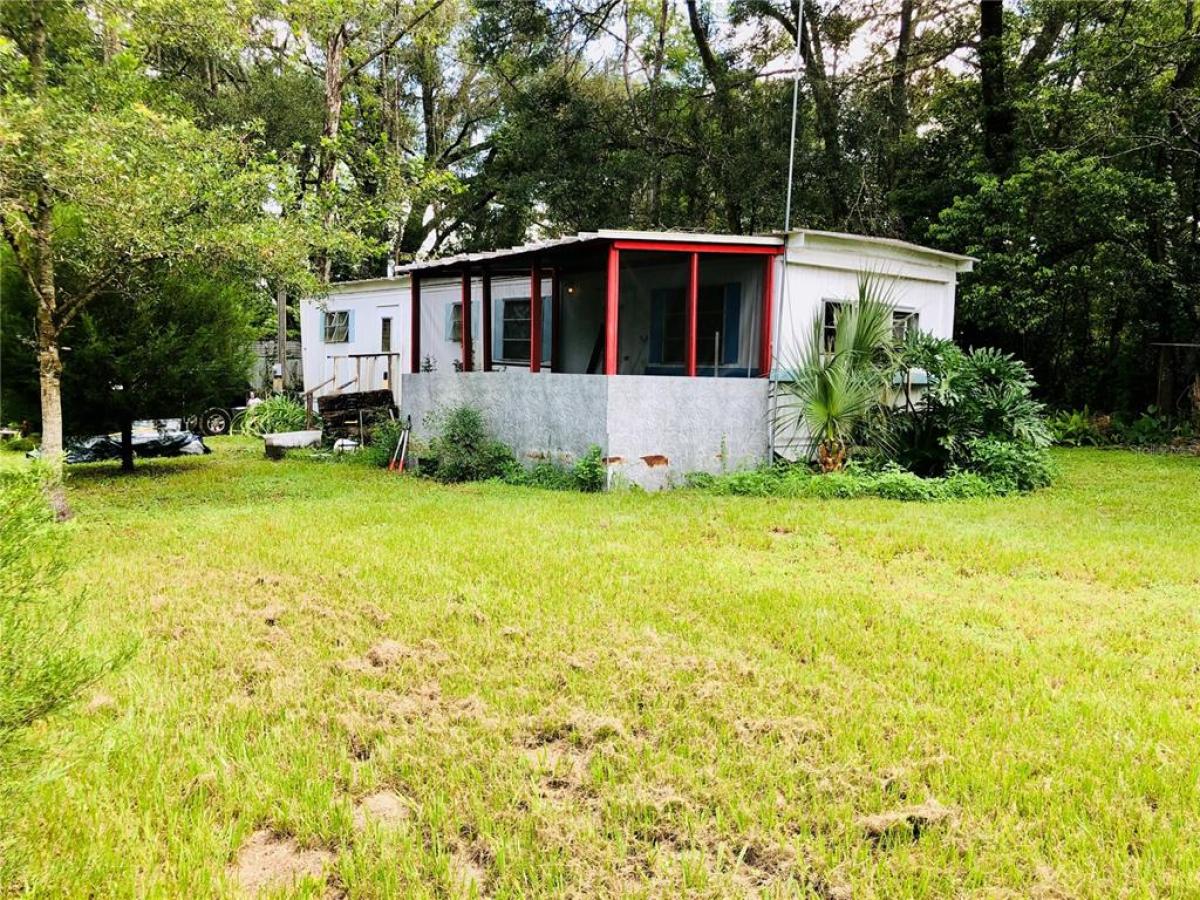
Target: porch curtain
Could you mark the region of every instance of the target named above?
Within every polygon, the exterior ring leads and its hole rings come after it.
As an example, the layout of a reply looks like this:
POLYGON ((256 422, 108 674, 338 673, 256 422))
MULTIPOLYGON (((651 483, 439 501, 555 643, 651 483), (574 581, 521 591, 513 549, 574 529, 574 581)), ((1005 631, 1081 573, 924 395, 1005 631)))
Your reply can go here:
POLYGON ((752 257, 754 265, 744 267, 744 273, 740 278, 742 289, 741 324, 736 367, 740 374, 745 374, 749 368, 752 374, 759 369, 760 330, 762 321, 763 264, 760 257, 752 257))

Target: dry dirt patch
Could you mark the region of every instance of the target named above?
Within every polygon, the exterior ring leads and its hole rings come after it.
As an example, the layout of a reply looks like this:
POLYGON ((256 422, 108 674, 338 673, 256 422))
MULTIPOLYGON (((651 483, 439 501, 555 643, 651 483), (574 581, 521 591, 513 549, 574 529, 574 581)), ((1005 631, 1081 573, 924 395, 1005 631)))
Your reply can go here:
POLYGON ((405 823, 411 816, 411 810, 406 800, 394 792, 385 790, 374 793, 363 798, 357 803, 353 815, 354 828, 361 830, 373 822, 385 826, 395 826, 405 823))
POLYGON ((340 667, 346 672, 375 672, 387 670, 409 661, 420 664, 438 666, 449 662, 449 657, 433 639, 426 639, 414 646, 405 644, 392 639, 384 639, 373 645, 364 656, 348 659, 340 663, 340 667))
POLYGON ((864 830, 869 838, 877 841, 889 836, 909 835, 915 840, 925 828, 948 822, 954 817, 954 811, 935 800, 931 799, 922 804, 895 811, 862 817, 857 820, 857 824, 864 830))
POLYGON ((116 714, 118 707, 117 701, 109 694, 102 692, 98 692, 90 698, 85 707, 85 712, 90 715, 107 715, 116 714))
POLYGON ((241 848, 228 870, 229 876, 245 894, 253 896, 265 891, 275 891, 291 887, 304 878, 320 878, 325 868, 333 859, 333 854, 323 849, 301 849, 293 838, 277 836, 267 829, 256 831, 241 848))

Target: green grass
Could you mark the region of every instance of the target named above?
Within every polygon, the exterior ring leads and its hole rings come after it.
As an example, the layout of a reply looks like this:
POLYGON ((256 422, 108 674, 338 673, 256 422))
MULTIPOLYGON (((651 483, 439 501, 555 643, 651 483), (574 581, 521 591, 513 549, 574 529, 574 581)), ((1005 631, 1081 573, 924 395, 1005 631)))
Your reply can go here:
POLYGON ((87 590, 85 640, 100 650, 138 639, 134 661, 100 686, 116 703, 77 708, 36 733, 51 769, 0 817, 1 886, 41 895, 202 896, 235 892, 229 866, 254 831, 265 828, 330 853, 325 884, 310 879, 297 889, 316 897, 329 888, 352 896, 728 894, 899 896, 1200 896, 1200 551, 1200 459, 1083 450, 1060 453, 1061 483, 1029 497, 934 504, 729 498, 694 493, 583 495, 488 485, 444 487, 349 464, 260 460, 251 443, 230 438, 209 458, 143 464, 128 478, 103 465, 71 477, 73 586, 87 590), (935 800, 953 811, 946 821, 872 840, 858 819, 935 800), (384 788, 402 796, 412 813, 400 826, 354 826, 355 801, 384 788), (359 662, 385 638, 408 649, 381 669, 359 662))

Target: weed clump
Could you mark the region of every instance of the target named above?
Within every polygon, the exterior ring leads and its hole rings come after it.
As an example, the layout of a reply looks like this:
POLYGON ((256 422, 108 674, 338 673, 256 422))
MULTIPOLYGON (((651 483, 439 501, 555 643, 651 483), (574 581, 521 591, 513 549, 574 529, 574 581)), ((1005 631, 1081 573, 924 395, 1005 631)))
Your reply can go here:
POLYGON ((28 761, 21 742, 23 731, 72 702, 117 661, 94 658, 77 649, 75 633, 81 598, 64 596, 60 585, 64 567, 61 538, 46 497, 45 482, 39 474, 25 472, 0 476, 0 786, 11 782, 9 776, 28 761))
POLYGON ((437 435, 430 443, 427 453, 421 457, 421 472, 445 484, 480 481, 509 476, 519 465, 512 450, 489 433, 480 410, 467 406, 460 406, 440 415, 436 423, 437 435))
POLYGON ((922 477, 890 463, 873 470, 853 463, 843 470, 822 474, 800 464, 784 464, 717 475, 697 472, 686 477, 690 487, 721 495, 795 497, 826 499, 870 497, 912 502, 925 502, 995 497, 1030 489, 1032 476, 1022 476, 1000 466, 989 476, 975 472, 955 471, 941 477, 922 477))

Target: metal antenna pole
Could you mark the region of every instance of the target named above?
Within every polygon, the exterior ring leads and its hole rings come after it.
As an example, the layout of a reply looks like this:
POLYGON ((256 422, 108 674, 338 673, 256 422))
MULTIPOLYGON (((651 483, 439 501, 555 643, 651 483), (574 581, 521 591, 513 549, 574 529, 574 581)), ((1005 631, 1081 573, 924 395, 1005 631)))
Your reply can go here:
MULTIPOLYGON (((789 276, 786 249, 790 239, 790 224, 792 204, 796 134, 797 127, 799 74, 802 61, 802 48, 803 0, 796 0, 796 23, 791 122, 787 179, 784 235, 785 247, 781 277, 778 281, 780 288, 780 300, 772 337, 772 370, 778 364, 780 349, 780 337, 783 329, 789 291, 789 276)), ((776 430, 778 414, 778 388, 772 385, 773 371, 765 372, 768 383, 768 442, 769 462, 773 464, 777 453, 776 430)))
POLYGON ((803 12, 803 0, 796 0, 796 10, 797 11, 795 49, 793 71, 793 84, 791 118, 788 171, 787 178, 785 217, 784 231, 790 231, 790 220, 792 204, 794 166, 798 108, 798 89, 800 68, 802 60, 801 43, 803 12))

